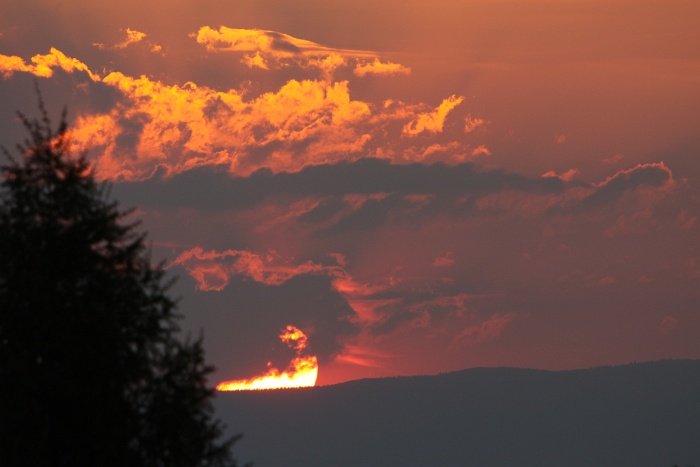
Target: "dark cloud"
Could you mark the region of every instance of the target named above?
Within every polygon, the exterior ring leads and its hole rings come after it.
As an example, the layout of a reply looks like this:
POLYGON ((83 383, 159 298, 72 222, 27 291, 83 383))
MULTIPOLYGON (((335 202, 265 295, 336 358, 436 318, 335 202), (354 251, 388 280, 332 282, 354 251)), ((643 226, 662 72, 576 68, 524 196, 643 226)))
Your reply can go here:
POLYGON ((542 214, 563 215, 613 203, 625 194, 642 187, 658 188, 672 180, 671 171, 662 163, 648 164, 621 171, 599 184, 588 184, 578 181, 564 181, 556 177, 529 177, 500 170, 482 170, 470 162, 452 166, 439 163, 428 165, 417 164, 395 165, 381 159, 364 159, 351 163, 311 166, 295 173, 274 173, 264 168, 247 177, 231 177, 224 166, 214 170, 208 167, 191 170, 168 179, 154 178, 141 182, 116 183, 114 193, 126 204, 156 208, 186 207, 206 210, 249 209, 261 203, 268 202, 290 205, 297 198, 318 197, 318 204, 297 217, 296 221, 313 229, 315 238, 355 231, 376 229, 391 219, 404 227, 418 226, 427 218, 444 215, 456 218, 496 216, 520 210, 527 215, 529 209, 542 214), (543 198, 533 207, 528 205, 528 197, 543 198))
POLYGON ((390 214, 391 206, 397 204, 391 202, 399 200, 397 196, 392 196, 380 200, 376 199, 369 199, 363 204, 361 208, 343 217, 335 224, 322 233, 331 234, 351 231, 353 230, 378 228, 386 221, 390 214))
POLYGON ((594 192, 583 200, 582 204, 586 206, 596 206, 608 203, 619 198, 626 192, 642 187, 658 187, 672 180, 672 175, 670 170, 662 163, 658 164, 651 164, 641 165, 629 170, 620 172, 605 182, 598 186, 594 192))
POLYGON ((85 114, 108 114, 124 97, 116 88, 92 80, 87 73, 80 71, 69 73, 55 68, 51 79, 40 79, 28 73, 16 73, 12 76, 11 81, 0 78, 0 100, 3 105, 3 110, 0 114, 0 144, 11 148, 26 136, 17 117, 17 111, 29 116, 36 115, 38 107, 38 97, 35 92, 37 84, 52 122, 57 123, 64 108, 68 111, 67 118, 71 123, 78 116, 85 114))
POLYGON ((618 200, 626 193, 642 188, 658 188, 673 181, 672 171, 662 162, 656 163, 639 165, 631 169, 621 171, 595 187, 591 193, 583 198, 574 201, 565 206, 554 208, 553 213, 573 212, 610 204, 618 200))
POLYGON ((122 130, 116 138, 116 143, 120 151, 122 151, 126 154, 134 154, 139 143, 144 125, 150 121, 149 115, 144 113, 138 113, 129 117, 118 120, 118 124, 122 130))
POLYGON ((128 182, 115 185, 115 193, 126 202, 162 207, 169 206, 184 206, 206 209, 246 208, 262 202, 269 197, 277 195, 303 196, 390 193, 400 194, 483 195, 505 191, 516 191, 537 194, 549 194, 560 193, 573 184, 554 178, 532 178, 499 170, 482 170, 472 163, 467 163, 451 166, 439 163, 427 166, 422 164, 394 165, 385 160, 368 158, 351 163, 311 166, 295 173, 282 172, 275 174, 266 169, 259 170, 248 177, 232 177, 223 169, 199 168, 176 175, 169 179, 152 179, 141 182, 128 182))
POLYGON ((339 214, 347 206, 339 197, 329 197, 322 200, 316 207, 298 217, 298 222, 315 223, 319 223, 324 222, 339 214))
POLYGON ((225 119, 230 117, 232 113, 232 110, 218 95, 215 99, 209 99, 206 104, 203 108, 203 113, 204 117, 210 120, 214 120, 225 119))

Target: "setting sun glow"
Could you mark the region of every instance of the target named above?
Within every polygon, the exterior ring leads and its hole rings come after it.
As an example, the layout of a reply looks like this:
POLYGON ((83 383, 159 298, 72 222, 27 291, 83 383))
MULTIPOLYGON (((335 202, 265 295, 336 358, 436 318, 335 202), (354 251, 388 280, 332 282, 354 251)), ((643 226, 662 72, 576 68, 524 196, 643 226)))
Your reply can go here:
POLYGON ((292 360, 286 370, 281 372, 276 368, 271 368, 264 374, 250 379, 226 381, 219 383, 216 388, 219 391, 259 390, 304 387, 311 387, 315 385, 318 374, 318 362, 316 356, 304 356, 300 355, 307 345, 307 336, 299 329, 289 324, 279 336, 282 341, 297 351, 297 357, 292 360))

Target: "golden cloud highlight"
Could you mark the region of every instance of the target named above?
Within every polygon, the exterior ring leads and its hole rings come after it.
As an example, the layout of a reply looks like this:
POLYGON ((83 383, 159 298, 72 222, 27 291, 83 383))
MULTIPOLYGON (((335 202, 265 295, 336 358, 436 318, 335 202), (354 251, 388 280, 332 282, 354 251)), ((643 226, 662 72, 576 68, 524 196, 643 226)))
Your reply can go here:
POLYGON ((118 49, 122 49, 132 44, 142 41, 147 36, 145 33, 128 28, 125 30, 127 37, 125 40, 115 45, 114 48, 118 49))
POLYGON ((460 96, 452 95, 441 103, 434 111, 418 115, 418 117, 405 125, 403 129, 403 134, 409 136, 415 136, 423 132, 436 133, 442 132, 445 120, 450 111, 463 102, 464 98, 460 96))
POLYGON ((94 81, 99 81, 100 77, 90 71, 87 65, 77 59, 68 57, 57 49, 52 47, 49 53, 44 55, 39 54, 31 57, 31 64, 27 64, 22 58, 15 56, 9 56, 0 54, 0 71, 4 78, 9 78, 16 72, 24 72, 33 74, 38 77, 49 78, 53 76, 53 68, 59 68, 69 73, 80 72, 84 72, 94 81))
POLYGON ((148 36, 147 34, 130 28, 120 30, 126 34, 126 38, 122 41, 110 47, 105 46, 103 43, 95 43, 92 45, 102 50, 103 49, 122 50, 132 45, 132 44, 143 43, 153 52, 157 53, 162 52, 162 46, 159 45, 151 41, 144 41, 148 36))
POLYGON ((183 266, 194 280, 198 282, 197 289, 205 291, 220 291, 225 287, 233 276, 241 275, 267 285, 280 285, 294 277, 306 274, 327 274, 332 277, 340 277, 345 275, 344 271, 336 266, 325 266, 308 261, 300 265, 286 265, 274 251, 264 254, 259 254, 244 250, 206 251, 199 247, 195 247, 180 254, 168 267, 183 266))
POLYGON ((201 45, 211 52, 238 52, 244 54, 240 62, 249 67, 267 70, 274 68, 284 68, 292 63, 302 68, 315 68, 321 71, 325 79, 331 79, 332 72, 341 66, 354 65, 354 75, 361 77, 371 74, 377 75, 410 74, 411 69, 397 63, 380 61, 376 52, 328 47, 311 41, 294 37, 277 31, 254 29, 238 29, 222 26, 217 30, 205 25, 191 36, 201 45))
POLYGON ((134 78, 115 72, 104 78, 104 82, 119 89, 127 99, 107 115, 84 115, 77 120, 73 138, 77 144, 90 146, 101 152, 96 171, 101 178, 133 180, 149 178, 157 167, 162 167, 169 175, 204 165, 227 165, 232 173, 245 176, 262 167, 268 167, 276 171, 296 171, 307 165, 357 159, 371 135, 361 129, 371 113, 369 105, 350 98, 347 82, 300 81, 290 80, 276 92, 266 93, 250 101, 244 101, 243 94, 233 90, 222 92, 188 83, 182 86, 168 86, 145 77, 134 78), (138 123, 139 133, 134 135, 132 147, 124 147, 125 122, 138 123))
POLYGON ((485 121, 481 118, 477 117, 473 117, 470 113, 465 118, 465 127, 464 129, 465 133, 470 133, 477 130, 485 125, 485 121))
MULTIPOLYGON (((97 173, 100 178, 133 180, 149 178, 159 166, 169 175, 206 165, 226 165, 233 174, 245 176, 265 166, 274 171, 297 171, 306 166, 356 160, 368 155, 367 145, 382 128, 372 123, 394 120, 393 109, 377 113, 371 104, 351 99, 347 81, 338 82, 303 80, 290 80, 276 92, 268 92, 246 102, 242 93, 234 90, 222 92, 190 83, 169 86, 145 77, 134 78, 115 72, 104 78, 103 82, 120 90, 127 99, 106 115, 84 115, 77 120, 73 138, 77 144, 90 146, 101 153, 98 160, 97 173), (133 146, 122 145, 127 131, 123 122, 138 122, 139 133, 133 135, 133 146)), ((423 161, 426 156, 422 150, 396 153, 397 162, 423 161), (416 156, 405 160, 410 153, 416 156)), ((448 147, 449 152, 439 159, 449 162, 458 148, 448 147)), ((402 118, 416 115, 411 106, 403 106, 402 118)), ((438 110, 444 114, 432 125, 441 125, 447 110, 438 110)), ((417 127, 432 128, 430 122, 417 127)))
POLYGON ((316 56, 337 53, 345 56, 366 57, 372 57, 376 54, 372 52, 358 50, 338 49, 321 45, 314 42, 294 37, 280 32, 256 29, 236 29, 223 26, 216 30, 208 26, 203 26, 193 36, 199 44, 203 45, 208 51, 223 51, 258 52, 272 55, 279 58, 306 55, 316 56))
POLYGON ((602 182, 596 187, 599 189, 615 184, 634 185, 653 185, 670 186, 674 184, 674 180, 671 170, 663 162, 641 164, 629 169, 624 169, 619 171, 602 182))
POLYGON ((397 63, 388 62, 384 63, 377 59, 376 58, 373 62, 364 64, 358 64, 353 71, 356 76, 363 77, 368 74, 379 75, 402 74, 407 75, 411 73, 411 68, 397 63))
POLYGON ((268 70, 270 69, 265 59, 261 56, 259 50, 254 55, 246 54, 241 61, 241 62, 250 68, 258 68, 268 70))
MULTIPOLYGON (((447 114, 464 99, 453 95, 431 112, 425 112, 426 105, 387 100, 382 107, 351 98, 348 81, 331 81, 331 74, 336 68, 347 64, 347 58, 337 53, 309 58, 305 64, 323 71, 324 80, 289 80, 277 90, 248 98, 245 90, 221 91, 190 82, 170 85, 146 76, 132 77, 115 70, 102 78, 84 63, 53 48, 48 55, 35 55, 28 64, 21 57, 0 55, 0 72, 6 80, 18 71, 50 79, 56 68, 71 73, 85 73, 89 79, 118 90, 122 97, 105 113, 85 113, 78 116, 73 126, 72 141, 78 147, 90 147, 95 157, 97 175, 100 179, 123 180, 143 180, 151 177, 157 172, 169 176, 198 167, 210 165, 225 166, 233 175, 246 176, 260 169, 295 172, 307 166, 357 160, 364 157, 381 157, 400 163, 440 161, 457 164, 469 157, 469 149, 458 142, 444 143, 427 142, 407 147, 398 135, 441 132, 447 114)), ((248 50, 261 44, 273 49, 274 37, 259 33, 243 35, 236 47, 248 50)), ((251 50, 250 67, 269 66, 262 54, 251 50)), ((143 39, 142 33, 132 31, 130 43, 143 39)), ((295 42, 297 48, 307 43, 295 42)))

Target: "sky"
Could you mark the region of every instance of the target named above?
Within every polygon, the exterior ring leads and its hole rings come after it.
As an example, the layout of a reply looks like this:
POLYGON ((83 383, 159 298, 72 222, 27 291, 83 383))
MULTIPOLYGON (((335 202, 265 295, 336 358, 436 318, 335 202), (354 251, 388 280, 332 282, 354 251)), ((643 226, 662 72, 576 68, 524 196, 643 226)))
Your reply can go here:
POLYGON ((284 368, 299 352, 280 340, 280 332, 292 325, 308 338, 304 354, 318 357, 318 384, 327 385, 359 378, 441 373, 465 368, 499 366, 566 369, 671 358, 700 358, 700 33, 700 3, 694 0, 391 0, 383 1, 297 0, 126 0, 115 2, 32 0, 0 0, 0 143, 10 149, 25 137, 15 112, 37 115, 37 84, 55 123, 66 105, 75 149, 88 148, 97 178, 112 184, 112 193, 149 234, 153 258, 179 279, 170 291, 179 298, 183 332, 203 335, 208 360, 217 368, 214 381, 254 377, 271 367, 284 368))

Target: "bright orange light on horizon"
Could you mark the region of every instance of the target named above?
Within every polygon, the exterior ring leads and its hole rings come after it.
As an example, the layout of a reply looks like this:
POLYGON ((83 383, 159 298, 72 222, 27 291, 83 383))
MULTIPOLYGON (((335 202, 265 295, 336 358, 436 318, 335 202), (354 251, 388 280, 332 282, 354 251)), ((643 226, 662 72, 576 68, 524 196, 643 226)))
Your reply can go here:
POLYGON ((276 368, 271 368, 265 374, 250 379, 226 381, 219 383, 216 388, 219 391, 259 390, 304 387, 311 387, 315 385, 318 374, 318 362, 316 356, 300 356, 301 351, 307 346, 308 338, 302 331, 292 325, 288 325, 279 336, 282 341, 297 351, 297 357, 292 360, 289 366, 285 371, 281 372, 276 368))

